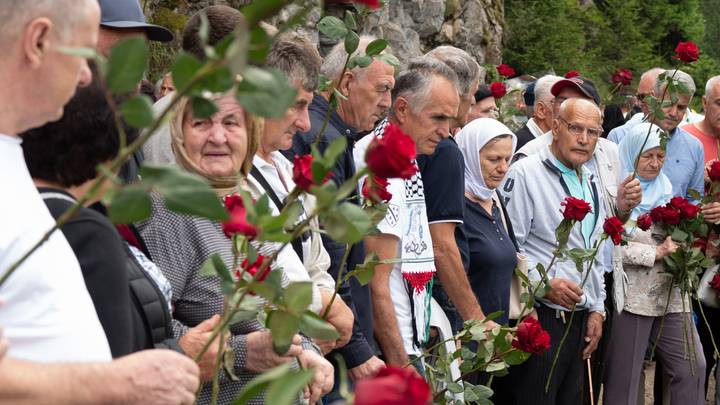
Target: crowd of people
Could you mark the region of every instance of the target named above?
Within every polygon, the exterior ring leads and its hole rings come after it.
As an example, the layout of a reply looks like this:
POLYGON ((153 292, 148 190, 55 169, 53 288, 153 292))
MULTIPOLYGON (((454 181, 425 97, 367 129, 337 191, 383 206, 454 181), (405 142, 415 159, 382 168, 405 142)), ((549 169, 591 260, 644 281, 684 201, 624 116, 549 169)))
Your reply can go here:
MULTIPOLYGON (((209 117, 195 117, 189 98, 178 101, 169 119, 120 170, 118 182, 134 183, 143 164, 170 164, 206 179, 220 200, 244 190, 256 198, 267 194, 272 212, 281 212, 294 188, 293 157, 309 154, 313 145, 323 152, 337 137, 348 140, 332 169, 331 181, 343 184, 366 166, 366 150, 396 130, 413 139, 417 171, 405 178, 387 178, 388 210, 374 232, 352 247, 331 239, 315 218, 308 231, 286 246, 265 243, 259 253, 268 256, 279 250, 271 267, 279 269, 283 287, 297 281, 312 283, 311 311, 324 315, 340 336, 328 342, 297 334, 285 353, 276 353, 271 332, 255 317, 232 324, 226 341, 211 337, 225 306, 220 278, 201 275, 202 265, 215 254, 231 267, 234 249, 220 222, 173 212, 160 194, 152 194, 150 218, 131 225, 113 225, 103 204, 102 189, 0 285, 0 403, 109 403, 188 404, 211 402, 213 373, 224 345, 234 349, 233 379, 221 372, 218 402, 229 404, 254 377, 282 364, 314 371, 303 397, 311 403, 342 400, 339 386, 373 377, 386 366, 407 367, 422 378, 427 375, 422 352, 434 337, 456 334, 467 320, 483 320, 489 313, 501 312, 487 326, 518 324, 520 303, 510 290, 516 268, 525 267, 530 280, 542 280, 535 265, 551 262, 561 221, 560 202, 569 196, 588 202, 592 211, 569 233, 567 248, 589 249, 603 236, 603 219, 614 215, 626 224, 628 243, 624 246, 602 245, 585 281, 573 262, 557 262, 547 275, 549 287, 530 313, 549 334, 552 350, 531 357, 501 378, 478 373, 468 378, 474 383, 492 385, 494 404, 561 404, 596 403, 601 392, 605 404, 643 404, 646 360, 650 347, 657 347, 656 403, 705 405, 709 378, 716 360, 709 333, 720 328, 720 310, 706 307, 710 328, 692 316, 700 302, 685 299, 663 273, 663 259, 679 247, 674 241, 634 226, 640 216, 680 195, 695 202, 705 189, 706 166, 718 158, 720 131, 720 75, 708 79, 702 101, 704 115, 689 114, 696 87, 692 77, 679 69, 672 75, 690 94, 667 94, 666 69, 653 67, 642 75, 637 86, 637 112, 609 131, 598 87, 587 77, 542 76, 524 90, 530 118, 516 133, 498 120, 496 98, 482 80, 483 69, 470 54, 453 46, 439 46, 397 68, 381 57, 347 70, 345 43, 338 43, 322 58, 316 46, 298 34, 282 33, 274 40, 264 64, 281 72, 297 93, 293 105, 279 118, 262 118, 245 109, 231 93, 212 95, 217 111, 209 117), (363 263, 369 253, 381 260, 367 286, 352 277, 333 295, 338 277, 363 263), (321 75, 330 79, 338 93, 336 109, 329 102, 334 90, 318 91, 321 75), (664 98, 662 120, 649 113, 648 97, 664 98), (552 368, 554 375, 548 388, 544 383, 552 368)), ((104 54, 121 39, 140 34, 150 41, 170 42, 175 35, 165 28, 146 23, 138 0, 11 0, 0 12, 0 41, 7 53, 0 63, 0 85, 6 94, 0 108, 0 185, 7 191, 0 210, 0 272, 12 266, 73 205, 88 194, 99 174, 97 167, 112 160, 121 151, 121 138, 134 139, 139 135, 130 125, 118 129, 113 108, 95 66, 79 55, 60 52, 62 47, 92 47, 104 54)), ((216 45, 244 21, 241 12, 227 6, 210 6, 189 18, 181 37, 183 50, 204 61, 205 43, 216 45)), ((175 95, 171 75, 166 74, 155 84, 145 81, 139 90, 157 100, 153 108, 162 112, 175 95)), ((705 221, 713 229, 720 221, 720 201, 701 205, 705 221)), ((315 197, 302 193, 300 221, 314 211, 315 197)), ((346 201, 362 205, 362 180, 346 201)), ((375 38, 361 35, 356 53, 361 55, 375 38)), ((250 403, 266 403, 261 394, 250 403)))

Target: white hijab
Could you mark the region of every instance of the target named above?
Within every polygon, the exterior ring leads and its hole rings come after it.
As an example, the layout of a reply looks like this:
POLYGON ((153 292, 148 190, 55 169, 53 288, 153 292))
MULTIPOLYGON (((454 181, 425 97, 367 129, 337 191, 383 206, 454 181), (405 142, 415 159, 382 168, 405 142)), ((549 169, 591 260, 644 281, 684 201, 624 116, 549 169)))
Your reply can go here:
POLYGON ((466 191, 484 200, 489 200, 495 190, 487 187, 481 170, 479 152, 489 141, 499 136, 508 135, 512 136, 512 153, 514 153, 517 145, 517 139, 513 132, 506 126, 497 120, 489 118, 479 118, 474 120, 465 126, 456 137, 456 141, 463 155, 465 163, 465 191, 466 191))

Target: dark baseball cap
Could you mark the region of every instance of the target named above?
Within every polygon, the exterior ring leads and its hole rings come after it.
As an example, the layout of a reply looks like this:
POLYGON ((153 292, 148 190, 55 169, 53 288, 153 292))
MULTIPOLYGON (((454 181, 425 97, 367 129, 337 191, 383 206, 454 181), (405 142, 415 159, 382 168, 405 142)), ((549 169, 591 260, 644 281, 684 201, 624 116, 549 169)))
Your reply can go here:
POLYGON ((599 106, 601 105, 601 99, 596 87, 591 80, 578 76, 576 76, 571 78, 563 79, 554 84, 551 89, 551 93, 553 96, 557 96, 563 88, 570 87, 575 87, 585 95, 590 98, 599 106))
POLYGON ((489 86, 487 85, 480 85, 476 93, 475 94, 475 98, 476 102, 478 102, 486 98, 493 97, 492 93, 489 86))
POLYGON ((526 106, 533 106, 535 101, 534 90, 536 82, 535 80, 527 85, 523 94, 524 102, 526 106))
POLYGON ((175 37, 172 31, 159 25, 147 24, 140 4, 138 0, 98 0, 101 10, 101 21, 100 25, 104 27, 120 29, 127 28, 139 28, 144 29, 146 35, 149 40, 161 42, 171 42, 175 37))

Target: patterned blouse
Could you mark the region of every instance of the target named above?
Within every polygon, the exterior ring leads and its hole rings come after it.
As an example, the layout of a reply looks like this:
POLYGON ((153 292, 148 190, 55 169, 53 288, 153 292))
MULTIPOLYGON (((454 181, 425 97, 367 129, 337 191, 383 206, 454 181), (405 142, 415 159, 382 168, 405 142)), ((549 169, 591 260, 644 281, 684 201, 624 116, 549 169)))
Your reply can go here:
MULTIPOLYGON (((625 299, 624 310, 637 315, 648 316, 664 316, 672 281, 671 277, 664 273, 664 265, 662 260, 655 261, 656 247, 664 241, 659 235, 651 233, 655 228, 645 231, 635 228, 627 245, 622 247, 623 265, 628 281, 625 299)), ((679 287, 673 286, 667 313, 689 312, 689 303, 686 299, 684 309, 680 296, 679 287)))
MULTIPOLYGON (((154 261, 170 282, 172 289, 173 309, 173 331, 175 339, 187 334, 188 329, 223 311, 223 296, 221 292, 219 278, 200 275, 199 270, 212 253, 218 253, 230 269, 233 260, 231 242, 223 233, 220 223, 201 218, 180 214, 167 209, 161 197, 153 194, 152 199, 153 216, 138 226, 154 261)), ((220 382, 219 403, 223 404, 231 402, 248 382, 260 374, 244 369, 247 355, 245 334, 264 329, 257 319, 251 319, 232 324, 230 330, 232 335, 229 341, 235 353, 234 371, 239 380, 234 382, 224 372, 220 371, 220 382)), ((198 404, 209 404, 211 396, 211 382, 207 382, 203 387, 198 400, 198 404)), ((255 404, 264 404, 264 397, 260 395, 248 403, 255 404)), ((312 346, 305 340, 302 347, 307 348, 312 346)), ((272 254, 261 249, 261 254, 266 255, 272 254)), ((287 285, 287 279, 283 276, 283 285, 287 285)))

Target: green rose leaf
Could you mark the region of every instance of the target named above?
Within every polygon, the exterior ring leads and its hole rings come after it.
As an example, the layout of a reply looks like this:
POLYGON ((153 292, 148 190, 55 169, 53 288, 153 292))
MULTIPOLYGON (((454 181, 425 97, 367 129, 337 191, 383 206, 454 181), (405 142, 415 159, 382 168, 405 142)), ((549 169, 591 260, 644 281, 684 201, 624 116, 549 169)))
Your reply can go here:
POLYGON ((307 310, 302 316, 299 327, 302 332, 311 338, 325 340, 335 340, 341 336, 332 325, 317 315, 307 310))
POLYGON ((376 56, 376 59, 380 60, 396 68, 400 66, 400 62, 398 58, 395 56, 391 54, 385 53, 386 54, 381 54, 376 56))
POLYGON ((121 104, 121 112, 122 116, 126 122, 136 128, 140 129, 148 127, 153 121, 154 117, 151 100, 145 94, 142 94, 131 97, 121 104))
POLYGON ((348 31, 347 35, 345 37, 344 43, 346 52, 350 54, 354 53, 357 49, 359 44, 359 36, 353 31, 348 31))
POLYGON ((114 194, 112 201, 108 208, 110 220, 117 224, 127 224, 141 221, 151 216, 151 200, 147 190, 143 187, 134 185, 130 185, 122 188, 114 194))
POLYGON ((295 314, 301 314, 309 307, 312 302, 312 282, 292 282, 288 286, 284 291, 284 301, 288 308, 295 314))
POLYGON ((219 111, 218 108, 213 101, 204 98, 202 97, 196 96, 191 98, 191 105, 194 117, 199 118, 208 118, 210 117, 219 111))
POLYGON ((365 68, 369 66, 372 62, 372 57, 367 55, 357 55, 359 56, 352 57, 348 63, 347 70, 352 69, 356 67, 365 68))
POLYGON ((369 43, 366 48, 365 52, 367 56, 374 56, 379 55, 382 51, 386 49, 387 45, 387 41, 383 39, 376 39, 369 43))
POLYGON ((314 374, 314 370, 303 370, 291 372, 278 379, 271 382, 267 390, 266 399, 266 404, 283 405, 288 405, 295 402, 303 388, 307 386, 314 374))
POLYGON ((194 56, 186 52, 182 52, 177 56, 176 60, 171 69, 173 83, 178 90, 185 89, 188 85, 193 77, 198 71, 202 67, 202 63, 194 56))
POLYGON ((679 228, 675 228, 677 229, 674 229, 671 235, 671 238, 675 241, 681 242, 686 240, 687 239, 689 235, 685 232, 679 229, 679 228))
POLYGON ((241 391, 232 403, 234 405, 243 405, 267 389, 271 382, 279 380, 284 376, 292 372, 290 367, 290 363, 286 363, 265 372, 250 381, 241 391))
POLYGON ((321 19, 317 25, 318 30, 329 38, 338 40, 343 38, 348 34, 348 29, 345 25, 342 20, 332 16, 326 16, 321 19))
POLYGON ((286 353, 290 347, 294 336, 297 332, 299 327, 299 319, 293 314, 279 310, 272 310, 267 317, 267 326, 271 331, 272 339, 275 352, 279 355, 286 353))
POLYGON ((162 166, 146 164, 139 170, 144 184, 151 186, 165 197, 165 202, 168 209, 181 213, 198 216, 212 220, 227 220, 227 213, 216 194, 204 178, 185 171, 175 166, 162 166))
POLYGON ((357 23, 353 13, 351 11, 347 10, 346 10, 345 14, 344 23, 347 28, 351 30, 357 30, 357 23))
POLYGON ((284 75, 278 69, 262 69, 255 67, 247 67, 243 75, 243 81, 238 85, 236 97, 242 106, 250 112, 262 117, 273 118, 277 118, 283 116, 289 107, 293 105, 297 92, 295 88, 288 83, 284 75))
POLYGON ((108 73, 106 79, 108 87, 113 93, 128 93, 136 90, 139 82, 141 81, 148 64, 149 54, 145 39, 141 36, 134 36, 121 41, 111 49, 110 53, 108 73))
POLYGON ((364 237, 371 225, 370 220, 361 207, 351 203, 345 202, 327 212, 321 213, 320 220, 329 236, 334 240, 341 243, 357 243, 364 237))

